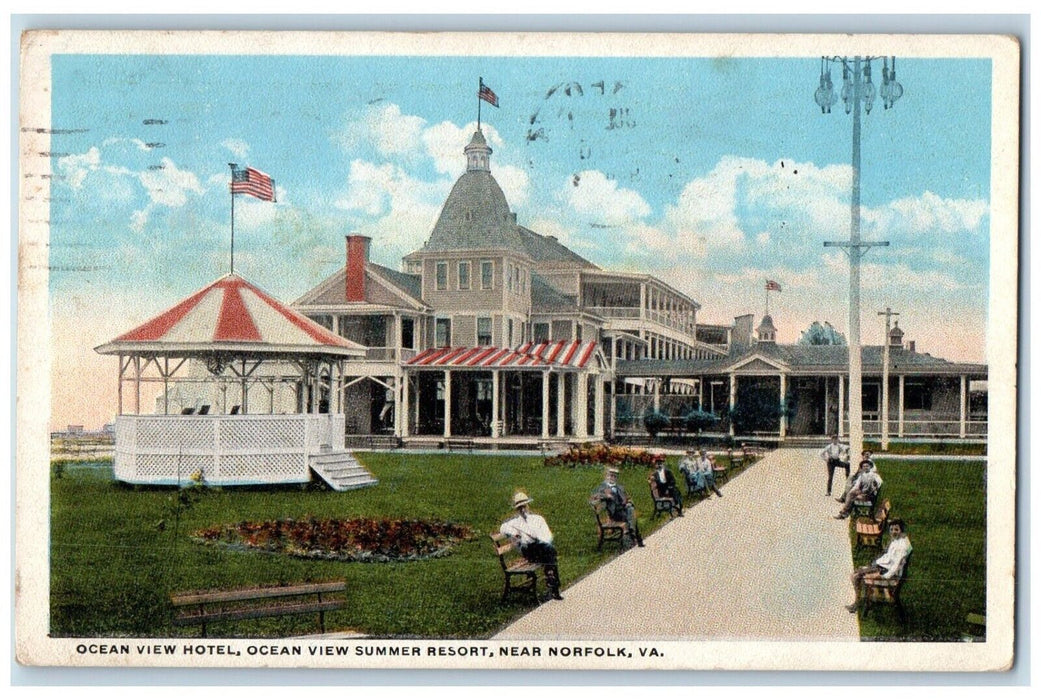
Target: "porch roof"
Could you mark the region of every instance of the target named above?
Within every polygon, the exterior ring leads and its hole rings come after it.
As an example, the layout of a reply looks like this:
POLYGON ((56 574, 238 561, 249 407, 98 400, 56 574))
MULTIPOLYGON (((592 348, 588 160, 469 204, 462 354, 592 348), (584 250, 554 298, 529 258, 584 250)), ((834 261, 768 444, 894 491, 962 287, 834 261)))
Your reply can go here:
POLYGON ((580 341, 563 340, 537 343, 527 342, 514 349, 494 346, 477 346, 445 347, 426 350, 407 362, 404 366, 419 369, 428 368, 461 369, 560 370, 581 370, 587 368, 597 349, 596 341, 580 341))

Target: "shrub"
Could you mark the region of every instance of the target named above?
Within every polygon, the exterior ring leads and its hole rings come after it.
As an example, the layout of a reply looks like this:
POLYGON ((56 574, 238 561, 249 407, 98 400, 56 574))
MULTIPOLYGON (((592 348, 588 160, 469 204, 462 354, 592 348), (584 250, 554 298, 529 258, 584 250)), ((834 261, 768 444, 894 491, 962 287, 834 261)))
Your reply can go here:
POLYGON ((648 433, 652 438, 656 437, 658 433, 670 426, 670 421, 669 417, 659 412, 654 411, 650 411, 645 414, 643 419, 645 428, 648 433))

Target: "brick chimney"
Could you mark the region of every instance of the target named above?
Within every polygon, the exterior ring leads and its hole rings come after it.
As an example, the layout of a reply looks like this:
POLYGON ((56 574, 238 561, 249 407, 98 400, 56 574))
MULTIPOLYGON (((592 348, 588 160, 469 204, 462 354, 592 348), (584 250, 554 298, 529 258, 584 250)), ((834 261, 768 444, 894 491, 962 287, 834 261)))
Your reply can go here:
POLYGON ((907 349, 912 353, 916 352, 916 344, 914 340, 910 340, 907 344, 907 349))
POLYGON ((346 235, 346 302, 365 302, 366 286, 365 267, 368 261, 371 238, 357 234, 346 235))

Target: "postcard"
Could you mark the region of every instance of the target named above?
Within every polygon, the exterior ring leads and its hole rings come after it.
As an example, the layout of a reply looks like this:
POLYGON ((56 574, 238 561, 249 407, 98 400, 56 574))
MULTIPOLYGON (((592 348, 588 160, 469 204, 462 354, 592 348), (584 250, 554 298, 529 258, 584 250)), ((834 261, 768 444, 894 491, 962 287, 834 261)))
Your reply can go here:
POLYGON ((1014 662, 1019 46, 1014 37, 977 35, 788 35, 29 31, 22 36, 19 143, 16 652, 21 665, 124 667, 1003 671, 1014 662))

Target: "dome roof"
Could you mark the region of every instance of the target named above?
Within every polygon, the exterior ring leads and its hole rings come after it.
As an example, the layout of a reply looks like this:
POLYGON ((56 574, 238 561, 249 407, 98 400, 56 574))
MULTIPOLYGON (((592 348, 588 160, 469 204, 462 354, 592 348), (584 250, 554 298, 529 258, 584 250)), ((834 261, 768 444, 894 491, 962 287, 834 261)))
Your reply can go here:
POLYGON ((456 182, 451 191, 429 238, 423 249, 427 251, 471 249, 508 249, 526 254, 527 250, 502 189, 488 170, 488 156, 491 152, 481 132, 476 131, 469 145, 464 150, 467 156, 468 169, 456 182))
POLYGON ((768 314, 763 317, 759 326, 759 331, 766 330, 771 330, 776 331, 772 318, 769 314, 768 314))

